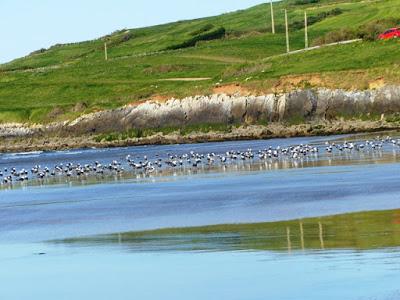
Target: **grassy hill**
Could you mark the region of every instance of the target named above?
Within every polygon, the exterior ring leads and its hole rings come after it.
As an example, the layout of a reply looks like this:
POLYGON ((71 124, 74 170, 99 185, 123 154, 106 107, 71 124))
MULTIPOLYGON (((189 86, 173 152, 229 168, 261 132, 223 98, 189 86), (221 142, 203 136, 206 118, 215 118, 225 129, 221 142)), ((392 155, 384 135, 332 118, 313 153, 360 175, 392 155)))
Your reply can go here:
POLYGON ((53 46, 0 66, 0 122, 47 122, 74 118, 81 114, 98 110, 117 107, 129 103, 151 98, 182 97, 187 95, 212 93, 217 84, 237 84, 255 92, 266 92, 272 89, 285 89, 300 85, 319 85, 348 88, 354 87, 363 88, 378 79, 388 82, 400 82, 399 59, 399 41, 367 41, 346 45, 326 47, 289 56, 283 55, 286 51, 283 9, 287 9, 289 17, 291 50, 304 49, 304 10, 308 11, 310 44, 318 44, 364 36, 366 32, 373 35, 387 26, 398 23, 400 0, 386 0, 374 1, 286 0, 275 4, 276 35, 271 34, 270 13, 269 4, 263 4, 243 10, 207 18, 184 21, 144 28, 117 31, 107 36, 91 41, 53 46), (104 42, 108 44, 108 62, 104 58, 104 42), (201 78, 204 80, 191 80, 187 78, 201 78))

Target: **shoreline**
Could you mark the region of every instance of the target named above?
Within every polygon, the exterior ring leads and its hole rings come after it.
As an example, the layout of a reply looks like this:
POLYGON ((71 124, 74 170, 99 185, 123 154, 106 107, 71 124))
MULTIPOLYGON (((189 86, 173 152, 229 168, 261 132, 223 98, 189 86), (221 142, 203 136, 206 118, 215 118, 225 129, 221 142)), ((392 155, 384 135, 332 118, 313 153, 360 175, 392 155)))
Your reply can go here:
POLYGON ((314 136, 394 130, 400 130, 400 85, 357 91, 333 90, 321 88, 296 90, 290 92, 261 95, 237 95, 217 94, 187 97, 182 99, 149 100, 113 109, 85 114, 73 120, 56 122, 49 124, 26 124, 10 123, 0 124, 0 152, 18 152, 62 150, 82 148, 105 148, 131 146, 196 143, 309 136, 314 136))
POLYGON ((341 121, 325 123, 303 124, 288 126, 283 124, 259 125, 251 125, 232 128, 231 132, 212 132, 203 133, 195 132, 185 135, 181 135, 177 133, 167 134, 158 133, 150 136, 139 138, 133 138, 122 140, 95 142, 96 135, 88 135, 63 137, 51 136, 3 137, 0 141, 0 153, 11 153, 41 151, 56 151, 78 149, 108 148, 156 145, 188 144, 231 141, 252 140, 299 137, 324 136, 343 134, 367 133, 400 130, 400 123, 390 123, 383 121, 341 121))

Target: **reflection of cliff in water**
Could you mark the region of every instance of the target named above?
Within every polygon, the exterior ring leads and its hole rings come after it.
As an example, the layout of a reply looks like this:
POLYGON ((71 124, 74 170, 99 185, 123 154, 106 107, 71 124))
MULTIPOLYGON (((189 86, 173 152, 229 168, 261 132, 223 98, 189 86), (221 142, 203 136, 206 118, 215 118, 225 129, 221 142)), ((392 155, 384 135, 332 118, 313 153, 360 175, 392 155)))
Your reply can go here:
POLYGON ((251 224, 221 225, 202 227, 166 229, 142 232, 120 233, 109 235, 64 240, 57 243, 73 246, 111 246, 122 247, 129 251, 247 251, 271 251, 286 252, 306 250, 362 250, 385 248, 394 248, 400 246, 400 210, 392 210, 390 211, 380 211, 356 213, 325 217, 291 221, 251 224))

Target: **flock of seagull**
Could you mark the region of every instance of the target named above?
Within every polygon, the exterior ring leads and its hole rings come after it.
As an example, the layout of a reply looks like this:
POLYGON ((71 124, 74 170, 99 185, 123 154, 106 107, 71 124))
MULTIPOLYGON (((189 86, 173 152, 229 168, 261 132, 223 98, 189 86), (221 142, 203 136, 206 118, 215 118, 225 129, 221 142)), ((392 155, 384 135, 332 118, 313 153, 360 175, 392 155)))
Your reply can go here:
POLYGON ((60 163, 51 168, 38 165, 33 166, 29 171, 25 169, 18 170, 14 167, 0 170, 0 185, 11 185, 16 182, 24 182, 35 179, 42 180, 46 178, 58 177, 67 178, 84 178, 90 176, 97 176, 119 174, 126 172, 138 172, 149 175, 156 171, 168 169, 189 168, 195 169, 201 167, 207 166, 233 164, 245 161, 276 161, 283 160, 296 161, 311 157, 318 157, 320 152, 324 152, 328 155, 338 153, 371 152, 381 151, 384 145, 392 145, 395 147, 400 147, 400 140, 388 136, 384 138, 378 137, 372 140, 368 140, 364 142, 346 142, 340 143, 326 142, 324 146, 303 145, 303 144, 285 147, 269 147, 265 149, 257 150, 248 149, 245 151, 231 150, 223 154, 209 153, 199 153, 192 151, 189 153, 181 155, 173 154, 168 154, 166 158, 161 158, 158 154, 155 159, 150 159, 146 156, 142 157, 135 157, 131 155, 126 156, 124 161, 113 160, 110 164, 102 164, 98 161, 88 164, 60 163))

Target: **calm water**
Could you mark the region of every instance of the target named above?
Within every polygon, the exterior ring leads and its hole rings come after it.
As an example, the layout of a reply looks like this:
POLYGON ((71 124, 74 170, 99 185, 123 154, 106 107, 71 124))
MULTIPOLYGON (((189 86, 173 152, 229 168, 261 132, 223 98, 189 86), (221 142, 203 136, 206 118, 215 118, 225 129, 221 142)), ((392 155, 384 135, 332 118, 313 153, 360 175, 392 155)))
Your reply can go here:
MULTIPOLYGON (((128 172, 122 175, 67 180, 61 178, 3 187, 0 191, 0 299, 400 299, 400 149, 387 145, 380 151, 346 154, 320 152, 318 156, 296 161, 244 162, 224 166, 204 167, 198 170, 182 169, 159 172, 149 176, 128 172)), ((230 150, 261 149, 269 146, 303 144, 323 145, 325 141, 356 140, 371 138, 363 136, 347 136, 219 143, 58 152, 7 154, 0 155, 0 167, 28 168, 35 164, 48 165, 72 161, 84 164, 97 160, 105 163, 115 159, 123 159, 126 155, 155 157, 169 153, 185 153, 190 151, 223 153, 230 150)))

